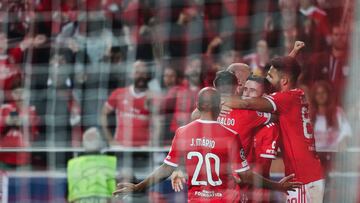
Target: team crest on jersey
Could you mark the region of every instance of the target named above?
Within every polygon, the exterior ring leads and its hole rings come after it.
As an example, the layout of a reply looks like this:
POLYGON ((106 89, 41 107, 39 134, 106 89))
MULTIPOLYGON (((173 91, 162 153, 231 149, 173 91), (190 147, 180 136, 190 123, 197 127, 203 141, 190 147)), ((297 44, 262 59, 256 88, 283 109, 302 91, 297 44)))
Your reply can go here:
POLYGON ((242 150, 241 148, 240 152, 240 156, 244 161, 246 158, 245 153, 243 148, 242 150))
POLYGON ((256 112, 259 117, 263 117, 265 115, 263 114, 265 113, 261 112, 256 111, 256 112))

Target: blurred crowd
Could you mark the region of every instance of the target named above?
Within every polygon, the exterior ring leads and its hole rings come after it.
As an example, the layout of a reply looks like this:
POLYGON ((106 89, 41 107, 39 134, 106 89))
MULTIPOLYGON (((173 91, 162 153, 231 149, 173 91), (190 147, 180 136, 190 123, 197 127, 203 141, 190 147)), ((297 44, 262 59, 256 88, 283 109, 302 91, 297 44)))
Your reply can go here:
MULTIPOLYGON (((110 145, 120 145, 133 147, 169 145, 176 129, 189 122, 191 113, 195 107, 195 97, 203 86, 212 86, 216 71, 226 69, 231 63, 240 62, 248 64, 255 75, 265 76, 270 59, 275 56, 288 55, 297 39, 305 42, 306 47, 297 58, 304 70, 299 85, 305 89, 312 104, 311 118, 314 123, 316 143, 319 150, 337 150, 343 146, 345 138, 352 133, 343 109, 343 98, 349 73, 349 37, 352 32, 353 0, 206 0, 105 0, 101 1, 85 0, 9 0, 0 2, 0 147, 27 147, 32 146, 61 147, 81 147, 81 133, 92 126, 101 128, 106 142, 110 145)), ((11 159, 1 161, 9 166, 26 164, 28 153, 12 153, 11 159)))

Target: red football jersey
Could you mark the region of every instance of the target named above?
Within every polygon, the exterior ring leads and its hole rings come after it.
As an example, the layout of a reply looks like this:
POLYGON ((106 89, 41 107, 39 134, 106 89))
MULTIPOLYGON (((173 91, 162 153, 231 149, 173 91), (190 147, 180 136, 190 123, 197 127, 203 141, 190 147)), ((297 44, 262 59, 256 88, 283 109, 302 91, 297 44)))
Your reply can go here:
POLYGON ((308 104, 303 90, 299 89, 293 89, 289 91, 278 92, 268 96, 263 96, 270 101, 273 106, 274 111, 279 114, 280 135, 280 140, 282 144, 282 149, 286 175, 294 173, 296 180, 306 184, 323 178, 323 171, 319 160, 315 151, 315 142, 313 134, 313 129, 309 115, 308 104))
POLYGON ((256 133, 254 139, 254 144, 256 160, 259 157, 273 159, 275 159, 277 154, 277 141, 279 137, 280 131, 278 124, 272 122, 260 128, 256 133))
MULTIPOLYGON (((13 147, 28 147, 31 141, 35 140, 35 139, 38 134, 38 127, 40 120, 36 112, 35 107, 31 106, 22 110, 20 110, 14 103, 10 103, 1 105, 0 110, 0 148, 13 147), (7 117, 11 115, 11 112, 15 112, 14 111, 18 112, 18 115, 24 124, 24 127, 16 128, 11 128, 7 127, 5 123, 7 117)), ((0 161, 8 164, 17 165, 22 165, 30 163, 30 153, 26 152, 5 152, 0 154, 0 161)))
POLYGON ((133 86, 125 88, 119 88, 113 91, 109 97, 106 105, 112 109, 116 110, 117 126, 116 125, 115 139, 121 144, 127 146, 140 146, 149 144, 149 131, 150 113, 145 106, 147 98, 145 93, 135 93, 133 86))
POLYGON ((184 162, 188 176, 188 202, 234 202, 239 200, 239 194, 236 190, 236 184, 232 175, 235 173, 245 171, 249 169, 241 143, 236 132, 229 129, 214 121, 196 120, 185 126, 178 129, 173 140, 171 148, 168 155, 164 161, 168 165, 176 167, 180 164, 184 162))
POLYGON ((219 116, 217 120, 219 123, 237 132, 240 136, 241 142, 243 145, 245 152, 247 158, 246 158, 249 163, 253 163, 255 158, 253 152, 253 144, 254 136, 258 126, 262 126, 268 122, 269 122, 271 116, 270 113, 265 113, 249 110, 237 109, 233 109, 228 113, 222 112, 219 116))

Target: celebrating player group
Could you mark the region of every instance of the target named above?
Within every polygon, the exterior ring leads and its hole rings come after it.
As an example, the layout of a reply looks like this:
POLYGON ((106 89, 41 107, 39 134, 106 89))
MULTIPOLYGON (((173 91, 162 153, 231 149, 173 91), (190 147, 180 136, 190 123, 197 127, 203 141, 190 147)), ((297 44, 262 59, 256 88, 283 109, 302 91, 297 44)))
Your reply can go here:
POLYGON ((286 195, 286 202, 307 203, 323 203, 324 187, 324 177, 322 167, 315 151, 315 143, 313 135, 313 129, 309 116, 309 106, 304 91, 297 87, 297 81, 301 73, 301 68, 295 58, 300 49, 305 46, 303 42, 297 41, 292 52, 288 56, 272 58, 266 78, 251 75, 249 68, 246 64, 238 63, 230 65, 226 70, 218 72, 213 83, 214 87, 205 87, 198 93, 197 106, 192 115, 193 121, 177 130, 169 152, 162 165, 143 181, 137 184, 127 183, 118 183, 114 196, 145 190, 151 186, 171 176, 172 186, 175 191, 183 190, 183 184, 187 181, 188 195, 188 202, 270 202, 269 190, 283 191, 286 195), (285 177, 278 182, 269 179, 271 162, 276 156, 279 148, 281 152, 285 167, 285 177), (269 83, 275 92, 266 92, 266 83, 269 83), (185 174, 178 166, 183 166, 185 174))

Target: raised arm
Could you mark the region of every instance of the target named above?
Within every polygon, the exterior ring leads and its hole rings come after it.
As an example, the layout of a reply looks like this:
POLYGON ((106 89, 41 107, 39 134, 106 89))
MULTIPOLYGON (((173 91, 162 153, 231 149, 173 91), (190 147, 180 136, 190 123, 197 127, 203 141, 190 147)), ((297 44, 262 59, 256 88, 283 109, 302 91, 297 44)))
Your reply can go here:
POLYGON ((295 58, 300 50, 304 47, 305 47, 305 43, 301 41, 296 41, 294 45, 294 47, 292 51, 290 52, 288 56, 295 58))
POLYGON ((164 163, 146 178, 144 180, 137 184, 129 183, 120 183, 118 184, 116 189, 113 193, 114 196, 121 195, 125 195, 129 193, 140 192, 141 192, 154 185, 164 180, 169 177, 176 168, 171 166, 164 163))

